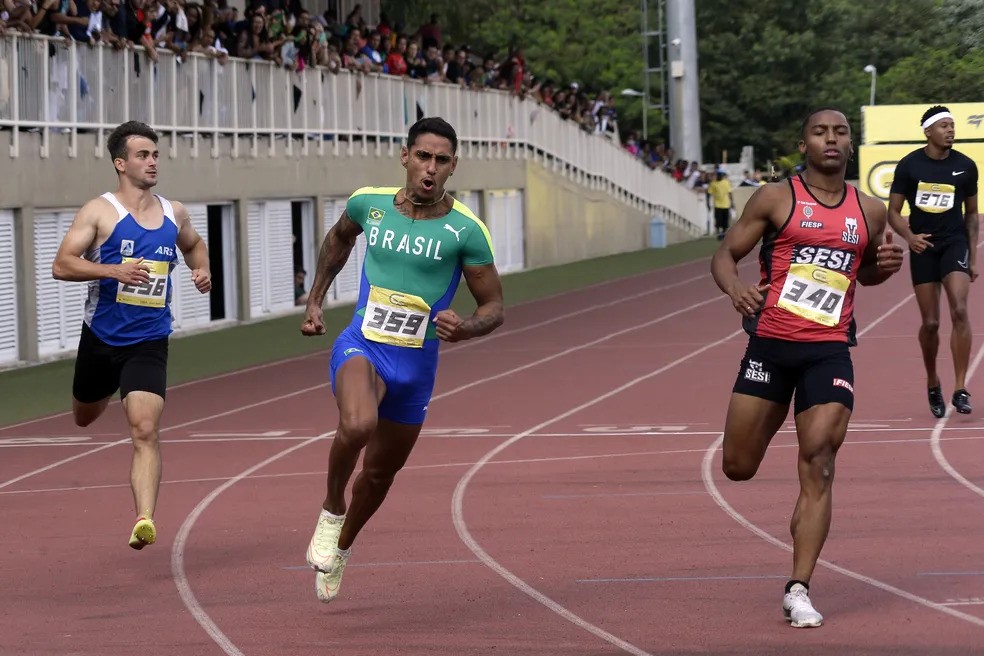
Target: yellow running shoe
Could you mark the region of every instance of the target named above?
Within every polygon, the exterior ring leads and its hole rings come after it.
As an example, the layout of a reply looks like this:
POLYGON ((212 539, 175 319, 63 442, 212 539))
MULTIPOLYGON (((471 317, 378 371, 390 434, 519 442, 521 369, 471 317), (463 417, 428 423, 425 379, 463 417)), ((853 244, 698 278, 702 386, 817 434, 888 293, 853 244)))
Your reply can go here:
POLYGON ((335 553, 342 527, 344 523, 344 516, 338 517, 329 517, 321 513, 318 519, 315 530, 308 547, 306 557, 307 564, 316 570, 327 571, 335 553))
POLYGON ((153 544, 156 540, 156 528, 152 519, 145 517, 139 517, 133 529, 128 545, 135 549, 139 550, 148 545, 153 544))
POLYGON ((348 559, 351 553, 351 549, 346 553, 336 548, 335 552, 328 562, 327 571, 316 571, 315 585, 317 598, 324 603, 328 603, 335 599, 339 593, 342 576, 348 559))

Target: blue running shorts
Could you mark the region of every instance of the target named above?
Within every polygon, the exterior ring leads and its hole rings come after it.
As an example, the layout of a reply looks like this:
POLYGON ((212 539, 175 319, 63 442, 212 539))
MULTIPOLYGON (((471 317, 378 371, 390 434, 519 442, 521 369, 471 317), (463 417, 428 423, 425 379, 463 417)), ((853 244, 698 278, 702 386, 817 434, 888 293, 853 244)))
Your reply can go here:
POLYGON ((358 325, 348 325, 333 343, 330 364, 330 378, 333 392, 335 392, 337 372, 345 362, 354 357, 367 358, 386 386, 386 392, 379 406, 379 417, 398 423, 416 425, 423 424, 434 387, 438 361, 439 339, 426 340, 422 349, 384 344, 368 340, 362 334, 358 325))

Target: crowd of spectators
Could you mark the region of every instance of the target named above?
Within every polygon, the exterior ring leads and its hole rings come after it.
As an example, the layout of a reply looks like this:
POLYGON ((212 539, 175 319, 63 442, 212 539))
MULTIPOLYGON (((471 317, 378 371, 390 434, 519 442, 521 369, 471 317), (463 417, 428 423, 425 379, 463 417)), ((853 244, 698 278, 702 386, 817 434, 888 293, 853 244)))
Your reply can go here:
MULTIPOLYGON (((698 162, 675 157, 674 150, 662 142, 640 139, 639 134, 633 131, 622 143, 622 147, 649 168, 662 171, 670 176, 676 181, 697 192, 706 192, 711 184, 725 167, 708 164, 702 165, 698 162)), ((735 182, 739 186, 755 187, 763 184, 763 174, 758 171, 744 170, 740 180, 735 182)))
POLYGON ((609 92, 589 93, 576 82, 537 78, 521 47, 513 47, 503 56, 494 51, 479 52, 465 43, 451 43, 444 36, 438 15, 414 29, 394 23, 383 13, 374 27, 367 24, 359 4, 341 21, 330 14, 312 14, 301 6, 301 0, 248 0, 244 16, 225 0, 104 0, 0 0, 0 31, 35 32, 91 45, 101 42, 116 48, 142 49, 151 60, 157 61, 161 50, 170 50, 181 60, 188 53, 199 53, 225 61, 229 57, 264 60, 297 72, 312 67, 409 77, 428 83, 446 83, 474 89, 504 89, 522 98, 530 97, 586 130, 618 138, 615 109, 609 92))

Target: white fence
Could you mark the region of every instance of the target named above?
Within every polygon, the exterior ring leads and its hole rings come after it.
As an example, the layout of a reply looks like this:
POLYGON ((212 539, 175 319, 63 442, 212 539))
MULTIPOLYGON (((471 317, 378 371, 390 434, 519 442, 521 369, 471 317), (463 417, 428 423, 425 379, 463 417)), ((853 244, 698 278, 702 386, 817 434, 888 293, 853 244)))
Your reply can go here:
POLYGON ((500 91, 477 91, 383 75, 334 74, 320 67, 294 73, 258 60, 229 59, 225 64, 197 55, 186 56, 182 62, 164 50, 157 65, 149 61, 141 49, 117 51, 103 46, 94 47, 39 36, 9 35, 0 39, 0 126, 13 127, 10 157, 20 155, 19 131, 32 128, 41 132, 41 157, 51 156, 51 131, 68 133, 68 157, 78 157, 78 131, 89 131, 97 134, 95 157, 103 157, 106 133, 125 120, 142 120, 170 138, 170 155, 176 155, 178 140, 189 137, 194 154, 208 146, 213 157, 219 157, 219 138, 233 134, 231 157, 255 156, 262 146, 272 155, 281 150, 287 155, 328 156, 394 152, 419 116, 441 115, 456 128, 463 157, 535 158, 586 187, 605 191, 634 206, 697 235, 706 231, 706 211, 702 199, 658 170, 654 172, 606 137, 585 132, 547 107, 500 91))

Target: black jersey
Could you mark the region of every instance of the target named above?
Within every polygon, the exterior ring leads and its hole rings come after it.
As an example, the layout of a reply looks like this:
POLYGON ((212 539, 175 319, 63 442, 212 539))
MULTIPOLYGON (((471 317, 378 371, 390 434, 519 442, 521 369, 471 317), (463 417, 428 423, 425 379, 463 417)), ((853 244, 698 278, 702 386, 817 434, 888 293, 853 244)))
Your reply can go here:
POLYGON ((890 192, 904 195, 910 208, 909 224, 913 234, 931 234, 933 243, 950 238, 966 237, 964 215, 964 202, 966 198, 976 196, 978 184, 978 170, 975 162, 959 151, 951 149, 949 155, 941 160, 930 158, 921 147, 903 157, 897 164, 890 192))

